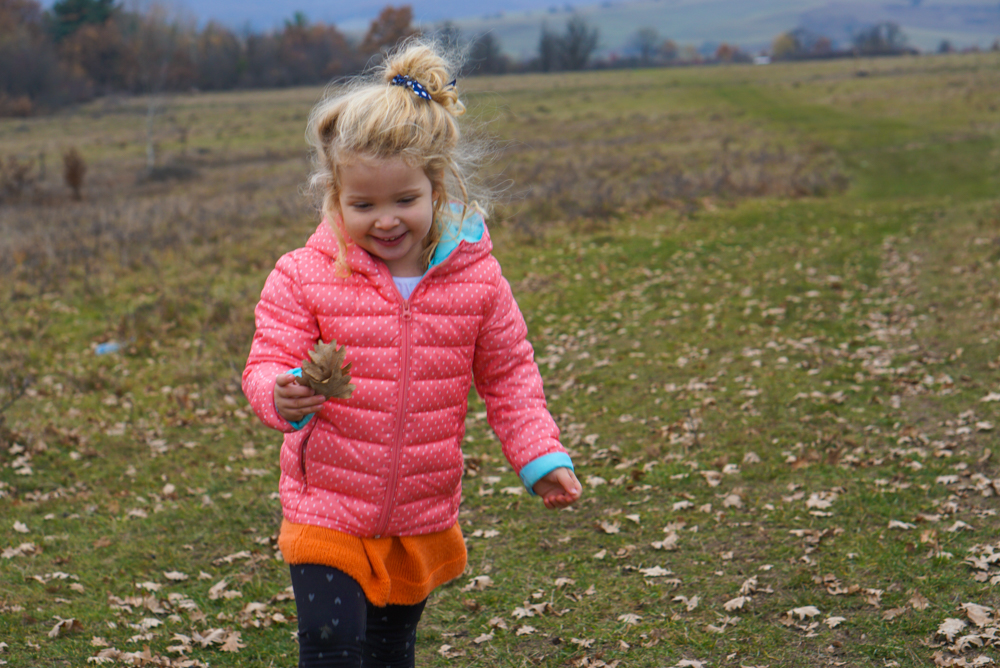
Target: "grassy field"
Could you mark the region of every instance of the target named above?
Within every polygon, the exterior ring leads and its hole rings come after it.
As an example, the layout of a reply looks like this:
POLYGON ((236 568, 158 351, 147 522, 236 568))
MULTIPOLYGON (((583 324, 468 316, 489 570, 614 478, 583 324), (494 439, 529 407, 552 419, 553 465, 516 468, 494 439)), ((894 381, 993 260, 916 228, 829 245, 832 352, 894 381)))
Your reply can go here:
MULTIPOLYGON (((974 666, 996 661, 1000 598, 1000 443, 1000 57, 992 54, 809 64, 477 79, 464 82, 472 115, 501 143, 486 178, 503 191, 491 229, 498 255, 526 317, 553 410, 586 488, 576 508, 552 514, 522 493, 487 425, 479 398, 470 397, 464 503, 460 518, 470 552, 467 574, 433 594, 418 635, 419 666, 974 666)), ((287 570, 275 548, 278 435, 258 425, 238 387, 260 287, 280 253, 302 244, 316 220, 299 191, 308 171, 302 139, 305 119, 321 90, 178 96, 166 101, 156 126, 161 170, 145 177, 145 100, 104 100, 55 117, 0 122, 3 157, 33 165, 27 186, 6 186, 0 227, 0 665, 293 666, 297 652, 287 570), (89 163, 81 203, 61 184, 59 153, 75 145, 89 163)))

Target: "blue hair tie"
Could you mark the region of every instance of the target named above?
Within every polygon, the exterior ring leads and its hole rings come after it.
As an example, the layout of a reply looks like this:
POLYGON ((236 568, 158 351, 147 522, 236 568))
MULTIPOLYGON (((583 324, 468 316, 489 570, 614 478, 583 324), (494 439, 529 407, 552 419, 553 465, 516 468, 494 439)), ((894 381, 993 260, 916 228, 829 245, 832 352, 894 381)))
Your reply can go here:
POLYGON ((430 101, 432 100, 431 96, 423 85, 408 75, 396 74, 391 81, 391 85, 404 87, 409 89, 420 98, 430 101))

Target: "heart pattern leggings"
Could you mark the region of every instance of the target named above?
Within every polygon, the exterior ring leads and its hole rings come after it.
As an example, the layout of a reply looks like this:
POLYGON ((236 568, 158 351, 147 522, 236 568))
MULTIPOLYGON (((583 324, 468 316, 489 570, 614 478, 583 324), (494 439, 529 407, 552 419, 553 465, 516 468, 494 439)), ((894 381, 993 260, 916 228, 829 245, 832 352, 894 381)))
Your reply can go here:
POLYGON ((412 606, 392 605, 377 607, 368 602, 359 584, 340 570, 322 565, 298 564, 290 568, 298 616, 299 668, 414 668, 416 628, 427 601, 412 606))

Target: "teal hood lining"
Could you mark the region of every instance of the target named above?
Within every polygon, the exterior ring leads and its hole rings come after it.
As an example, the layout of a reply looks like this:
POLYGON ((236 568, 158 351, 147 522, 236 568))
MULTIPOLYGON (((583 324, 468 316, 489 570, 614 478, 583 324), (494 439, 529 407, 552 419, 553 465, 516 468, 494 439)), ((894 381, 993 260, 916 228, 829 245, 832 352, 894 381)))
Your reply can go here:
POLYGON ((450 213, 447 217, 447 225, 428 265, 428 269, 443 263, 459 246, 461 242, 476 243, 482 240, 485 233, 485 222, 482 210, 474 203, 470 205, 464 205, 459 202, 449 202, 450 213), (467 217, 462 220, 463 208, 467 217))

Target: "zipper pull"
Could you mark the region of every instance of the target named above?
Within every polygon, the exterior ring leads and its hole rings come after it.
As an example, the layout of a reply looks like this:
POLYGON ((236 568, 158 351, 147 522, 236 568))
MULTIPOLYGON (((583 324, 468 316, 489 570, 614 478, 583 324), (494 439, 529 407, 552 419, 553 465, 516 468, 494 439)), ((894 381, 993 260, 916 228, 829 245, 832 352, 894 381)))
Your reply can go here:
POLYGON ((408 300, 404 300, 403 305, 403 319, 408 322, 411 318, 410 304, 408 300))

